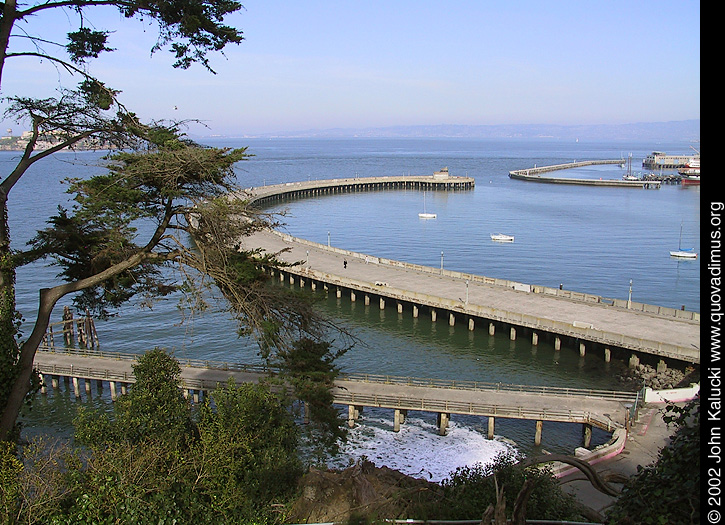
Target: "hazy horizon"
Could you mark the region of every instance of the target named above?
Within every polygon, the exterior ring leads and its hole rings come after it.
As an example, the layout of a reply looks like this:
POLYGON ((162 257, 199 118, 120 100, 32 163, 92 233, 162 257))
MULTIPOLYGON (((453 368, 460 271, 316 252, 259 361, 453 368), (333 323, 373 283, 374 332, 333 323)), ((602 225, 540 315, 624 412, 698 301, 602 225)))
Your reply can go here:
MULTIPOLYGON (((110 47, 117 49, 90 62, 90 72, 121 93, 119 100, 145 120, 201 120, 204 125, 191 126, 190 134, 255 135, 306 130, 385 128, 395 126, 457 125, 462 126, 615 126, 629 123, 686 121, 700 118, 700 3, 614 0, 606 3, 554 2, 463 2, 446 5, 426 1, 362 4, 316 1, 299 4, 268 0, 248 0, 243 9, 224 22, 245 32, 241 44, 209 56, 214 75, 197 65, 188 70, 172 69, 173 58, 166 49, 149 55, 158 35, 150 20, 127 20, 114 9, 92 8, 83 12, 83 24, 110 31, 110 47)), ((18 95, 41 98, 58 95, 58 87, 71 87, 79 81, 48 62, 30 58, 12 58, 6 63, 1 96, 18 95)), ((39 14, 22 29, 46 40, 62 41, 66 33, 77 28, 76 13, 39 14)), ((14 38, 13 52, 22 51, 24 38, 14 38)), ((4 129, 21 127, 4 120, 4 129)))

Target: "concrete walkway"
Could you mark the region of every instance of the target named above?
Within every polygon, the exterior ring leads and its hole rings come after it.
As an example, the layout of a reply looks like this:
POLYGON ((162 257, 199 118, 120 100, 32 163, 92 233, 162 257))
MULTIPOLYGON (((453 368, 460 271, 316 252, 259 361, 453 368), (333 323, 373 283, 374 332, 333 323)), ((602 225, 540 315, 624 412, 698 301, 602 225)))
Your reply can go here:
POLYGON ((657 315, 604 305, 572 300, 541 293, 529 293, 506 287, 471 281, 445 274, 417 269, 412 265, 398 266, 374 263, 378 257, 346 252, 271 232, 259 232, 243 240, 248 249, 262 248, 270 252, 287 250, 280 258, 289 263, 302 262, 301 266, 289 270, 293 273, 352 289, 371 289, 380 294, 413 302, 450 305, 458 312, 475 315, 478 307, 500 314, 503 320, 511 318, 511 324, 525 324, 516 319, 535 320, 543 332, 549 327, 560 327, 571 335, 587 340, 598 340, 602 334, 618 338, 635 343, 636 351, 665 356, 669 353, 657 350, 672 345, 678 348, 668 357, 678 356, 680 360, 699 362, 700 322, 657 315), (578 329, 576 325, 594 327, 590 330, 578 329), (376 282, 385 286, 375 286, 376 282))
MULTIPOLYGON (((669 443, 670 437, 676 427, 667 425, 663 420, 665 405, 650 405, 643 408, 635 425, 631 428, 623 451, 612 458, 605 460, 593 466, 600 476, 604 480, 610 474, 622 475, 628 478, 636 474, 638 465, 645 466, 652 464, 658 459, 659 451, 669 443)), ((603 515, 616 498, 607 495, 595 489, 582 473, 578 471, 560 478, 560 483, 565 491, 575 496, 578 501, 603 515)), ((613 486, 619 489, 623 484, 608 482, 613 486)))

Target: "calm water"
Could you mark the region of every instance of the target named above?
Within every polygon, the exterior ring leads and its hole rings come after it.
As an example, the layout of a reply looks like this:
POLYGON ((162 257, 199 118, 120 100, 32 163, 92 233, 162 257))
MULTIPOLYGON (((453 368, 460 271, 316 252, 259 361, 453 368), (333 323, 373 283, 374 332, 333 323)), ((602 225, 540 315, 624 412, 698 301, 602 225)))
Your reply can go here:
MULTIPOLYGON (((454 193, 428 192, 425 207, 439 216, 435 221, 420 221, 416 215, 423 209, 423 194, 416 191, 391 191, 330 196, 287 203, 286 231, 323 244, 329 239, 336 247, 437 267, 443 254, 445 268, 591 293, 614 298, 627 298, 631 281, 634 301, 699 311, 700 261, 677 261, 668 255, 678 244, 682 225, 682 247, 700 248, 700 189, 664 185, 657 190, 535 184, 508 179, 509 170, 581 160, 619 158, 632 153, 634 171, 641 171, 641 160, 654 149, 680 155, 690 150, 688 144, 631 144, 540 141, 435 139, 293 139, 216 141, 211 145, 248 146, 255 156, 239 166, 240 185, 251 186, 318 179, 410 174, 429 175, 447 165, 452 175, 476 177, 475 191, 454 193), (516 235, 514 244, 492 243, 488 234, 499 232, 516 235)), ((613 372, 621 363, 604 364, 600 356, 589 355, 582 360, 572 348, 555 352, 547 343, 534 347, 524 341, 511 342, 505 337, 414 319, 332 297, 323 306, 326 312, 354 331, 362 341, 340 361, 343 370, 416 376, 605 388, 616 388, 613 372)), ((423 471, 438 480, 457 465, 488 459, 507 444, 484 439, 486 419, 454 418, 450 434, 441 440, 430 431, 434 415, 416 414, 399 435, 392 434, 392 413, 369 411, 350 439, 355 445, 349 456, 362 455, 412 474, 423 471), (436 450, 437 463, 426 459, 429 450, 436 450)), ((233 325, 222 313, 206 314, 182 325, 174 300, 159 303, 151 310, 125 307, 117 318, 97 325, 104 349, 138 353, 158 345, 174 351, 177 356, 251 362, 258 360, 253 342, 236 339, 233 325)), ((98 153, 63 153, 33 169, 13 191, 10 202, 12 239, 19 248, 64 201, 61 179, 93 172, 98 153)), ((66 428, 73 404, 64 392, 40 401, 27 421, 38 430, 66 428)), ((34 315, 38 289, 52 282, 57 269, 34 265, 18 273, 18 306, 29 319, 34 315)), ((542 447, 550 451, 571 451, 581 437, 578 425, 545 423, 542 447)), ((533 422, 499 420, 495 431, 525 452, 533 451, 533 422)), ((562 177, 621 178, 625 171, 618 166, 602 166, 559 172, 562 177)), ((6 174, 16 153, 1 152, 0 167, 6 174)), ((596 432, 595 441, 604 442, 608 436, 596 432)))

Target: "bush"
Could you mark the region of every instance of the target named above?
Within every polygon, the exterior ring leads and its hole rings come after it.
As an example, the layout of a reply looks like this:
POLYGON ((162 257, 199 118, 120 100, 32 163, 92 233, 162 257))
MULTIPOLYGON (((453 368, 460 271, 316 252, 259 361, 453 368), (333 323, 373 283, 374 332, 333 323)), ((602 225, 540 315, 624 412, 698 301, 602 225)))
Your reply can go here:
POLYGON ((516 465, 516 458, 513 453, 507 452, 497 456, 492 463, 486 465, 478 464, 458 468, 450 477, 442 482, 443 492, 443 500, 437 507, 441 510, 434 518, 451 520, 476 519, 481 517, 488 506, 496 504, 496 484, 503 489, 506 500, 507 515, 511 515, 516 498, 527 479, 533 480, 534 486, 526 506, 526 516, 530 519, 555 520, 572 520, 580 518, 573 496, 564 493, 548 468, 521 468, 516 465))

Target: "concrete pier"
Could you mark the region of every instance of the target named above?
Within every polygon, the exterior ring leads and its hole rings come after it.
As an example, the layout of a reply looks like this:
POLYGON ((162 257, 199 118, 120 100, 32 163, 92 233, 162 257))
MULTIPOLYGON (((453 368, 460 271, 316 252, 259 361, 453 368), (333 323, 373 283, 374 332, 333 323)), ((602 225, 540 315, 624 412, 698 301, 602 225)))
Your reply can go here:
MULTIPOLYGON (((509 330, 510 339, 515 340, 520 330, 531 330, 534 346, 544 336, 552 338, 557 351, 566 343, 572 345, 584 356, 590 349, 603 352, 609 360, 613 347, 699 365, 700 313, 602 297, 558 288, 553 288, 417 265, 339 249, 272 231, 257 233, 245 240, 247 246, 261 248, 272 253, 285 251, 284 259, 288 262, 315 260, 313 267, 308 264, 289 267, 278 273, 284 283, 284 274, 295 275, 313 283, 312 288, 335 286, 354 301, 357 294, 363 293, 366 307, 376 297, 382 310, 388 299, 394 301, 399 314, 410 307, 413 318, 418 318, 421 309, 427 309, 432 322, 436 322, 439 314, 448 315, 448 325, 453 326, 460 315, 469 320, 469 330, 473 330, 478 319, 487 323, 489 334, 494 336, 497 324, 509 330), (460 289, 466 289, 465 301, 460 298, 460 289)), ((288 198, 303 198, 322 194, 407 188, 446 190, 467 190, 473 188, 473 179, 449 176, 442 177, 382 177, 290 183, 247 190, 239 196, 257 205, 288 198)), ((620 163, 622 159, 601 161, 589 161, 537 168, 538 172, 595 164, 620 163)))
MULTIPOLYGON (((631 407, 637 398, 637 393, 599 390, 515 385, 479 382, 443 380, 361 374, 343 374, 336 381, 332 390, 334 403, 346 407, 348 425, 353 427, 365 406, 390 409, 393 413, 393 429, 398 431, 411 410, 436 414, 438 434, 445 435, 452 414, 460 414, 488 417, 488 436, 493 437, 495 417, 532 420, 536 422, 534 440, 541 444, 543 421, 559 421, 599 427, 608 431, 625 427, 631 407)), ((131 370, 137 355, 111 353, 38 351, 36 355, 35 366, 42 374, 69 379, 76 397, 81 402, 79 381, 108 381, 112 398, 120 381, 123 390, 136 381, 131 370)), ((224 384, 231 378, 238 384, 245 382, 257 382, 274 372, 263 367, 230 363, 195 362, 187 360, 181 363, 181 381, 179 387, 190 402, 200 403, 207 393, 224 384)))

